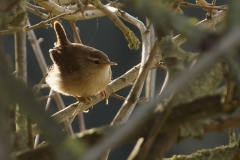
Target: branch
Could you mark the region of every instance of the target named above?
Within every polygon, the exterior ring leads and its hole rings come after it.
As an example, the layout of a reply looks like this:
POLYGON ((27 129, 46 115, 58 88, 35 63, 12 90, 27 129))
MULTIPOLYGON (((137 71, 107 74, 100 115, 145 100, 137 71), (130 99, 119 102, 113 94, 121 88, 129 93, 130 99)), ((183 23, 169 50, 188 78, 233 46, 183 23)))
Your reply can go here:
POLYGON ((35 6, 29 3, 27 3, 26 9, 27 11, 32 13, 36 15, 41 17, 42 19, 46 20, 48 17, 48 15, 39 11, 37 6, 35 6))
MULTIPOLYGON (((146 63, 145 69, 143 68, 147 59, 149 55, 150 47, 150 40, 149 36, 150 32, 148 31, 147 30, 145 26, 142 22, 125 12, 120 11, 116 13, 121 17, 131 23, 135 25, 139 28, 142 38, 142 55, 140 72, 145 72, 146 67, 150 62, 151 61, 155 61, 151 63, 158 63, 160 60, 160 56, 152 57, 151 58, 148 63, 147 65, 146 63)), ((140 78, 141 80, 137 82, 136 80, 132 88, 131 92, 124 102, 123 106, 121 108, 115 117, 112 123, 113 124, 118 123, 116 122, 121 122, 124 118, 125 116, 125 120, 127 120, 134 108, 139 98, 141 91, 142 91, 144 75, 143 74, 139 74, 138 79, 140 78), (131 102, 126 105, 126 102, 130 100, 131 98, 131 102)), ((152 52, 156 51, 156 47, 155 50, 152 52)), ((157 53, 152 53, 155 54, 157 53)))
MULTIPOLYGON (((83 12, 76 12, 75 14, 69 15, 65 15, 63 18, 70 21, 83 20, 91 19, 93 18, 105 16, 105 13, 95 8, 94 10, 92 5, 87 5, 86 7, 82 7, 81 10, 83 12)), ((67 8, 68 7, 61 6, 55 3, 54 1, 50 0, 47 1, 43 0, 35 0, 36 2, 44 8, 46 9, 46 11, 54 15, 60 15, 60 14, 72 12, 73 11, 67 8)), ((74 7, 74 11, 75 10, 79 9, 78 8, 76 5, 76 9, 74 7)), ((113 9, 113 7, 107 6, 109 8, 113 9)))
MULTIPOLYGON (((32 30, 42 27, 46 27, 46 28, 52 25, 47 24, 57 19, 66 15, 74 14, 76 12, 70 12, 68 13, 64 13, 49 19, 41 22, 32 26, 28 26, 27 24, 26 29, 26 31, 32 30)), ((15 27, 13 28, 8 30, 4 30, 0 31, 0 35, 9 34, 13 33, 19 30, 21 30, 21 28, 17 27, 17 28, 15 27)))
POLYGON ((88 0, 89 4, 90 3, 98 9, 105 13, 119 28, 123 33, 129 44, 128 45, 129 48, 132 49, 137 50, 139 47, 140 43, 138 39, 135 35, 129 28, 124 25, 122 21, 118 18, 116 14, 115 14, 98 0, 88 0))
MULTIPOLYGON (((11 154, 12 150, 10 149, 14 148, 11 146, 10 138, 11 139, 10 135, 11 135, 15 132, 13 128, 15 128, 14 127, 11 121, 12 120, 12 116, 9 116, 10 111, 7 106, 9 106, 7 102, 6 104, 6 100, 5 96, 0 96, 0 127, 1 125, 0 134, 0 149, 1 147, 0 154, 0 159, 7 160, 12 160, 11 154)), ((3 39, 1 39, 0 42, 0 71, 2 67, 3 68, 8 72, 9 72, 9 65, 8 67, 9 62, 7 59, 7 58, 3 52, 3 39)), ((10 7, 7 5, 7 1, 9 0, 4 0, 3 3, 6 4, 6 7, 10 7)), ((0 22, 4 23, 4 22, 1 18, 4 18, 2 17, 0 18, 0 22)), ((2 92, 4 92, 3 89, 2 92)))
POLYGON ((82 42, 79 35, 76 25, 74 21, 70 21, 71 26, 73 31, 75 41, 78 43, 82 44, 82 42))
MULTIPOLYGON (((157 70, 155 69, 150 71, 149 71, 148 75, 146 79, 145 86, 145 96, 150 100, 152 100, 154 98, 155 94, 156 84, 156 80, 157 70)), ((150 43, 149 44, 151 49, 153 46, 156 38, 155 35, 154 27, 152 23, 152 21, 151 23, 147 17, 146 20, 146 25, 148 29, 147 29, 149 32, 148 36, 149 40, 150 43)), ((162 67, 162 65, 159 65, 159 67, 162 67)))
MULTIPOLYGON (((196 24, 197 26, 205 28, 213 28, 211 27, 219 23, 224 20, 226 13, 225 11, 221 11, 216 13, 212 16, 212 19, 206 19, 201 21, 196 24)), ((180 34, 181 35, 178 35, 173 38, 176 44, 179 46, 184 43, 187 39, 186 37, 180 34)))
POLYGON ((208 5, 210 6, 206 5, 198 5, 186 2, 182 2, 181 5, 181 6, 188 7, 199 8, 203 9, 216 10, 225 10, 226 11, 227 10, 226 6, 214 6, 208 5))
MULTIPOLYGON (((21 105, 17 104, 15 112, 15 116, 16 134, 17 140, 16 138, 17 149, 18 151, 22 151, 33 147, 31 131, 31 126, 30 122, 27 116, 23 111, 21 105)), ((15 59, 16 77, 20 80, 26 84, 27 82, 27 65, 26 44, 26 30, 24 29, 20 31, 15 33, 14 37, 15 49, 15 59)), ((21 28, 24 28, 26 24, 27 16, 25 8, 26 6, 26 2, 25 0, 21 0, 18 5, 17 8, 16 12, 19 15, 23 14, 24 16, 16 25, 21 28)))
POLYGON ((51 0, 58 4, 59 2, 60 4, 59 5, 71 4, 72 3, 76 1, 74 0, 51 0))
POLYGON ((173 160, 171 159, 178 160, 205 160, 210 158, 211 156, 211 160, 230 160, 239 150, 239 144, 235 143, 233 144, 229 144, 231 145, 217 147, 213 149, 205 149, 197 151, 197 152, 190 155, 180 155, 174 156, 171 158, 165 158, 162 160, 173 160))

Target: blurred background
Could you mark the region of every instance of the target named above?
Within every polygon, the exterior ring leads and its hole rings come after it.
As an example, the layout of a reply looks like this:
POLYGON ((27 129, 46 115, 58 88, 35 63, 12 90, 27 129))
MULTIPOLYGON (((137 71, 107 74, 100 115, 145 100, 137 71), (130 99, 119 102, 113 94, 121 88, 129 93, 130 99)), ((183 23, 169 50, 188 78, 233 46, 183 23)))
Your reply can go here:
MULTIPOLYGON (((128 43, 120 30, 106 15, 105 17, 92 19, 91 20, 77 21, 76 24, 80 31, 80 36, 83 44, 96 48, 106 53, 111 61, 118 63, 118 66, 112 67, 113 79, 117 78, 139 63, 141 58, 141 48, 136 51, 128 49, 128 43)), ((220 145, 227 145, 229 141, 228 136, 228 131, 226 130, 221 133, 209 133, 198 139, 188 139, 180 142, 174 145, 167 155, 168 157, 179 154, 190 154, 204 148, 213 148, 220 145)), ((88 113, 84 114, 86 129, 110 124, 121 106, 123 101, 110 97, 108 106, 103 101, 94 106, 90 109, 88 113)), ((33 87, 33 85, 38 84, 43 77, 35 55, 29 41, 27 39, 27 55, 28 77, 28 83, 29 87, 33 87)), ((46 61, 49 67, 52 63, 50 59, 48 50, 52 48, 56 38, 53 28, 39 28, 34 31, 38 39, 43 37, 44 41, 40 45, 46 61)), ((113 149, 109 157, 109 160, 123 160, 127 158, 135 143, 129 144, 119 147, 113 149)), ((3 37, 4 49, 5 53, 9 56, 12 62, 12 73, 14 70, 14 35, 4 35, 3 37)), ((203 9, 181 7, 185 15, 196 19, 200 21, 206 18, 206 13, 203 9)), ((159 92, 165 77, 165 71, 157 68, 156 89, 156 95, 159 92)), ((61 19, 69 40, 73 42, 73 33, 69 22, 61 19)), ((145 17, 131 8, 124 8, 123 10, 145 23, 145 17)), ((140 33, 137 27, 132 25, 127 22, 123 21, 137 36, 141 41, 140 33)), ((76 102, 75 98, 66 96, 62 96, 65 106, 69 105, 76 102)), ((197 52, 199 50, 186 42, 181 47, 187 51, 197 52)), ((32 25, 39 23, 42 19, 30 13, 29 14, 29 18, 32 25)), ((120 95, 126 97, 131 87, 127 87, 117 92, 120 95)), ((50 105, 52 114, 58 111, 55 102, 52 100, 50 105)), ((77 117, 72 124, 75 133, 79 132, 77 117)), ((45 96, 49 94, 49 89, 42 89, 41 96, 45 96)), ((217 5, 223 5, 227 4, 227 0, 217 0, 217 5)), ((195 0, 188 0, 185 2, 195 3, 195 0)), ((106 0, 102 2, 106 5, 106 0)), ((238 129, 236 133, 240 133, 238 129)), ((212 1, 206 0, 210 3, 212 1)))

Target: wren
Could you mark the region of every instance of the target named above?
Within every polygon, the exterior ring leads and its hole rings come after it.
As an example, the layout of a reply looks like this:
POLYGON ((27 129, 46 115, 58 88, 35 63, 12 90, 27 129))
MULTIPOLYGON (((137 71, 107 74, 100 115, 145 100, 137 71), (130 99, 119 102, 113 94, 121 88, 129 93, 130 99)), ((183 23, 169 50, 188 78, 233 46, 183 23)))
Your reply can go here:
POLYGON ((101 51, 91 47, 82 44, 76 43, 71 43, 67 37, 64 29, 60 22, 56 21, 54 23, 54 29, 57 37, 57 41, 54 45, 53 49, 50 49, 49 51, 52 62, 53 60, 53 65, 48 68, 48 74, 46 78, 46 82, 53 90, 68 96, 73 96, 78 99, 87 98, 101 91, 105 91, 105 87, 107 86, 111 79, 112 74, 110 66, 117 65, 115 62, 111 62, 106 54, 101 51))

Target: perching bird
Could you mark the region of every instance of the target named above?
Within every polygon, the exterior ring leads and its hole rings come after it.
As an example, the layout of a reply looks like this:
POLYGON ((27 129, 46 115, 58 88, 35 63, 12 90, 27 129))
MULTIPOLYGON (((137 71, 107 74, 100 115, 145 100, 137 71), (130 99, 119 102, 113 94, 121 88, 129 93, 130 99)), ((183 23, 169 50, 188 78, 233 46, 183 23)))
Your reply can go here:
POLYGON ((57 37, 57 41, 54 48, 49 50, 53 65, 49 68, 47 77, 46 78, 46 83, 54 90, 65 95, 68 95, 76 97, 79 100, 85 99, 101 91, 104 91, 106 86, 110 82, 112 73, 110 66, 118 64, 114 62, 111 62, 106 54, 96 49, 82 44, 76 43, 71 43, 68 39, 66 35, 65 31, 62 25, 57 21, 54 24, 54 29, 57 37))

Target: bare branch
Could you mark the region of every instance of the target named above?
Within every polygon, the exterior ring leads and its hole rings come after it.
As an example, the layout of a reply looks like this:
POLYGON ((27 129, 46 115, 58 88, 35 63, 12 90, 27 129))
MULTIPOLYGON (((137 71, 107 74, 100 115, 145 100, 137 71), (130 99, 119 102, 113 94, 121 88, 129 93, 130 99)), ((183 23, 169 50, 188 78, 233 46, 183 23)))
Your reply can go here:
MULTIPOLYGON (((235 155, 238 150, 239 152, 239 145, 236 143, 232 144, 230 144, 226 146, 220 146, 213 149, 205 149, 197 151, 197 152, 190 155, 182 155, 174 156, 174 160, 204 160, 209 158, 210 156, 212 160, 213 159, 223 160, 230 159, 235 155)), ((165 158, 162 160, 170 160, 173 158, 165 158)))
MULTIPOLYGON (((33 147, 32 140, 31 130, 31 125, 29 119, 28 121, 27 115, 23 112, 21 108, 23 106, 19 106, 19 104, 17 104, 15 114, 16 132, 17 140, 16 142, 18 151, 22 151, 33 147)), ((26 42, 26 31, 24 28, 22 31, 16 32, 14 36, 15 48, 15 59, 16 77, 26 84, 27 82, 27 63, 26 42)), ((27 1, 23 0, 19 2, 17 12, 20 16, 20 14, 24 14, 24 16, 21 21, 16 25, 21 28, 25 26, 26 24, 27 16, 25 8, 26 4, 26 2, 27 1)))
POLYGON ((154 64, 153 64, 156 59, 158 51, 158 41, 156 41, 150 54, 146 62, 142 68, 141 67, 139 75, 134 84, 130 93, 119 111, 115 117, 112 123, 113 124, 126 122, 131 114, 135 106, 140 95, 142 86, 148 73, 148 72, 154 64))
MULTIPOLYGON (((212 28, 212 26, 213 26, 224 20, 226 13, 225 11, 221 11, 216 13, 212 16, 212 19, 207 19, 203 20, 196 24, 198 26, 205 28, 212 28)), ((173 38, 177 45, 178 44, 180 46, 182 44, 187 40, 186 37, 185 37, 182 35, 178 35, 173 38)))
POLYGON ((212 6, 198 5, 186 2, 182 2, 181 5, 182 6, 187 7, 200 8, 204 9, 217 10, 225 10, 226 11, 227 10, 226 6, 212 6))
MULTIPOLYGON (((156 80, 156 76, 157 72, 155 68, 154 70, 150 70, 146 79, 145 86, 145 94, 148 99, 151 100, 154 98, 155 90, 156 84, 155 86, 156 80)), ((153 47, 156 37, 155 38, 155 33, 153 25, 149 20, 150 19, 146 18, 146 24, 148 27, 146 28, 148 28, 146 32, 150 31, 149 32, 148 37, 149 35, 149 40, 150 44, 149 44, 151 48, 153 47)))
MULTIPOLYGON (((70 15, 66 15, 62 18, 69 20, 69 21, 84 20, 99 17, 105 16, 105 13, 97 9, 92 10, 93 8, 93 6, 91 5, 87 5, 87 6, 82 8, 81 11, 83 12, 77 12, 74 14, 70 15)), ((43 0, 35 0, 36 2, 48 11, 48 12, 53 14, 54 15, 59 15, 65 13, 69 13, 73 11, 67 8, 68 7, 61 6, 57 4, 53 1, 51 0, 47 1, 43 0)), ((113 7, 108 6, 108 8, 114 9, 113 8, 113 7)), ((75 7, 77 8, 72 10, 76 10, 79 8, 76 6, 75 7)))
POLYGON ((78 34, 77 28, 74 21, 72 21, 70 22, 74 35, 75 40, 76 38, 76 42, 82 44, 82 42, 80 38, 79 33, 78 34))
POLYGON ((89 0, 88 2, 92 4, 94 6, 99 9, 107 15, 119 28, 123 33, 129 44, 128 45, 129 48, 132 49, 136 50, 140 47, 139 46, 140 43, 138 39, 135 35, 129 28, 125 26, 121 20, 115 15, 117 14, 112 13, 112 11, 110 10, 98 0, 89 0))
POLYGON ((48 18, 48 15, 39 11, 37 7, 35 8, 34 9, 34 5, 33 5, 29 3, 28 3, 26 7, 26 9, 27 11, 39 16, 43 19, 44 19, 44 20, 48 18))

